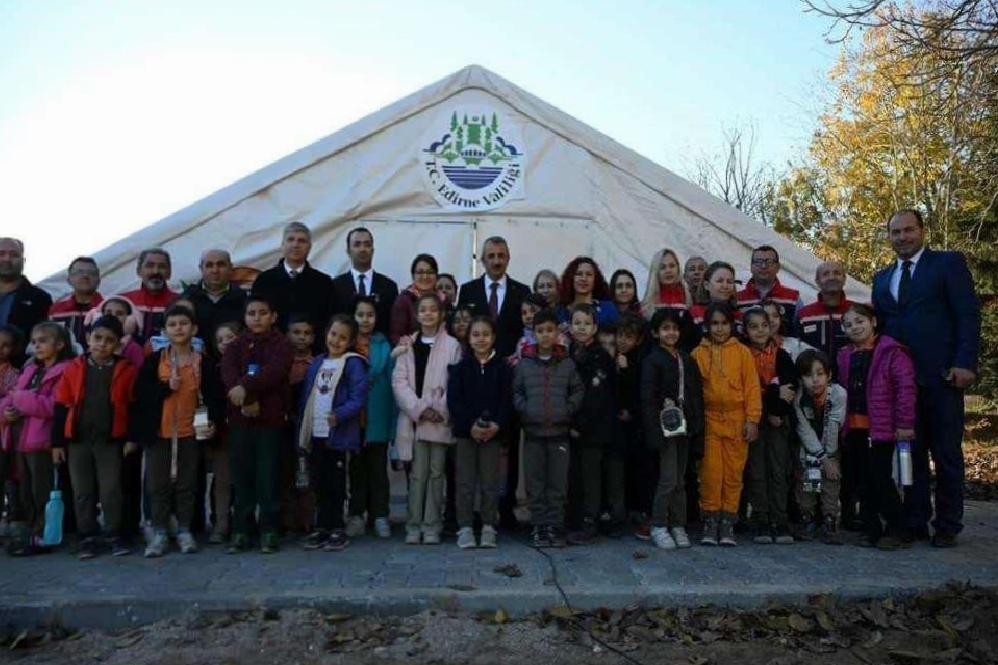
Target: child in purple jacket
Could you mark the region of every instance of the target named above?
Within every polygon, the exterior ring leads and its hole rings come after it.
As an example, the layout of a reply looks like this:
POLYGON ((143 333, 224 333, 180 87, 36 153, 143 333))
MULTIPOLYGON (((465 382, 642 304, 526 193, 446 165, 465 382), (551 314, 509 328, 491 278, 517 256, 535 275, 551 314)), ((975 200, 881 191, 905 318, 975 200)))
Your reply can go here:
POLYGON ((316 528, 304 541, 305 549, 343 550, 349 543, 344 528, 344 506, 347 483, 347 453, 359 451, 362 443, 360 416, 367 402, 368 382, 367 360, 353 350, 358 334, 358 325, 353 317, 340 313, 332 318, 326 336, 327 353, 314 359, 303 382, 299 406, 298 448, 311 453, 312 483, 317 495, 318 514, 316 528))
POLYGON ((871 306, 853 303, 843 316, 843 330, 852 343, 838 352, 838 381, 847 390, 847 414, 843 429, 843 443, 858 464, 844 472, 859 481, 860 514, 863 522, 867 545, 893 551, 902 546, 906 539, 901 500, 892 475, 896 441, 910 441, 914 436, 916 388, 914 367, 908 349, 889 336, 875 334, 876 320, 871 306))
POLYGON ((19 489, 19 521, 24 522, 27 532, 15 535, 9 547, 11 554, 18 555, 33 554, 41 549, 41 537, 44 526, 44 507, 53 488, 52 425, 55 404, 54 391, 65 367, 74 354, 66 327, 49 321, 35 325, 30 335, 35 355, 23 368, 14 387, 0 402, 0 438, 4 451, 14 451, 19 489))

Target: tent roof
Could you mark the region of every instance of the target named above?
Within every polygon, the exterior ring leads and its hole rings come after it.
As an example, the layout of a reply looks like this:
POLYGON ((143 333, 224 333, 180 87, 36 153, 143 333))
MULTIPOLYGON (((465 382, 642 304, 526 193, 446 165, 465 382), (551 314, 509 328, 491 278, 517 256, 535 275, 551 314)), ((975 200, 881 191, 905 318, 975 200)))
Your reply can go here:
MULTIPOLYGON (((817 258, 810 253, 694 184, 626 147, 480 65, 470 65, 278 160, 97 252, 95 256, 104 273, 124 272, 134 277, 135 248, 166 245, 206 225, 213 219, 253 197, 263 194, 277 184, 467 90, 480 90, 496 97, 516 111, 566 141, 586 151, 602 163, 626 173, 649 189, 670 200, 703 223, 740 242, 747 249, 764 244, 773 245, 780 253, 783 272, 799 285, 811 286, 817 258)), ((48 277, 41 285, 53 291, 65 291, 64 274, 48 277)), ((849 290, 862 294, 866 287, 850 279, 849 290)))

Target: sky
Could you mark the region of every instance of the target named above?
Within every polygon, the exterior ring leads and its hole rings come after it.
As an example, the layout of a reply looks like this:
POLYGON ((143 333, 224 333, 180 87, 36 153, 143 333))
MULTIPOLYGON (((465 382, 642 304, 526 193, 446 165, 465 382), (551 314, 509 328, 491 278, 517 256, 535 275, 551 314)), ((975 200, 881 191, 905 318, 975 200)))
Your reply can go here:
POLYGON ((813 128, 813 100, 839 49, 824 42, 825 21, 804 12, 798 0, 611 2, 441 2, 225 1, 117 2, 1 0, 0 11, 0 233, 25 240, 28 277, 35 281, 63 269, 72 257, 93 252, 386 105, 473 62, 486 67, 640 153, 680 174, 688 173, 695 155, 718 150, 724 126, 754 123, 759 157, 779 165, 803 151, 813 128))

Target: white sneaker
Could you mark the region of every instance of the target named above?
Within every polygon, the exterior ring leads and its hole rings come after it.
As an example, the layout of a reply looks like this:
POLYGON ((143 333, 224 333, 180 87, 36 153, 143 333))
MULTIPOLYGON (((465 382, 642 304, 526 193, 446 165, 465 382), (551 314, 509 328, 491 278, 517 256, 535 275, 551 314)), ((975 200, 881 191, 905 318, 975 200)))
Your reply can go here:
POLYGON ((405 540, 405 543, 411 545, 419 545, 421 542, 422 532, 417 528, 407 528, 405 540))
POLYGON ((198 549, 196 541, 192 534, 188 531, 184 531, 177 534, 177 540, 181 553, 186 554, 191 554, 196 553, 198 549))
POLYGON ((422 534, 423 545, 436 545, 441 543, 441 536, 439 531, 434 530, 424 530, 422 534))
POLYGON ((483 548, 497 548, 497 533, 494 527, 490 525, 484 525, 482 528, 479 546, 483 548))
POLYGON ((366 525, 364 517, 360 516, 351 516, 348 521, 346 528, 346 535, 350 538, 357 538, 365 535, 366 531, 366 525))
POLYGON ((457 536, 457 546, 462 549, 471 549, 477 547, 474 534, 472 527, 463 527, 459 529, 457 536))
POLYGON ((674 549, 678 546, 666 527, 653 527, 651 531, 651 540, 655 546, 661 549, 670 550, 674 549))
POLYGON ((167 543, 167 535, 164 533, 155 533, 151 540, 145 549, 144 556, 148 558, 155 558, 162 557, 166 551, 167 543))
POLYGON ((387 539, 391 537, 391 529, 389 521, 387 518, 382 517, 380 518, 376 518, 374 524, 374 531, 379 538, 387 539))
POLYGON ((671 535, 677 548, 683 549, 691 547, 691 542, 687 533, 684 527, 673 527, 671 530, 671 535))

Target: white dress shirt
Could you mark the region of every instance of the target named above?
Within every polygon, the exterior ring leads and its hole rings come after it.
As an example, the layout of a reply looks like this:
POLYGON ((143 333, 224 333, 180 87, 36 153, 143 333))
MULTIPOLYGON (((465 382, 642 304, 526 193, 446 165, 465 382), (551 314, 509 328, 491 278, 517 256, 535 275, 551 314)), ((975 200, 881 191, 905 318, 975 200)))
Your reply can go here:
POLYGON ((363 275, 364 279, 366 294, 371 295, 372 291, 374 271, 373 268, 363 272, 351 268, 350 272, 353 278, 355 289, 358 294, 360 291, 360 282, 359 277, 363 275))
POLYGON ((507 276, 505 275, 499 280, 493 280, 486 274, 484 278, 486 305, 491 297, 492 285, 494 283, 499 285, 497 291, 497 314, 501 312, 507 287, 507 276))
MULTIPOLYGON (((900 281, 903 270, 903 264, 905 259, 898 258, 895 269, 891 276, 889 285, 890 293, 897 302, 900 281)), ((913 279, 917 264, 925 248, 923 247, 908 260, 911 264, 910 273, 913 279)))

